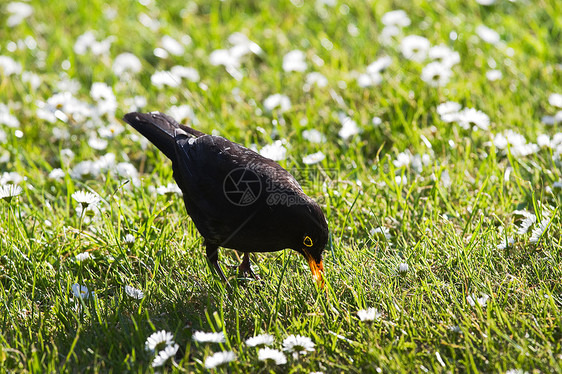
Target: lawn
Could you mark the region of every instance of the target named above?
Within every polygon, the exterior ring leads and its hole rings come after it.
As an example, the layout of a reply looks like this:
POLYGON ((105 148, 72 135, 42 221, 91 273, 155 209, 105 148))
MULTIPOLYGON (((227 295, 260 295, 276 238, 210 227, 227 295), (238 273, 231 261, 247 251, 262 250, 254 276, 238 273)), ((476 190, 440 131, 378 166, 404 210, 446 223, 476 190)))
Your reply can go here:
POLYGON ((556 0, 272 1, 30 1, 0 3, 0 328, 0 372, 230 372, 234 373, 537 372, 562 372, 562 16, 562 2, 556 0), (230 282, 224 285, 207 264, 203 241, 185 209, 167 158, 120 118, 130 111, 161 111, 201 131, 223 136, 273 159, 296 176, 306 193, 319 203, 329 224, 330 240, 325 252, 326 290, 317 289, 304 258, 291 250, 251 256, 259 281, 239 278, 235 268, 242 256, 233 250, 220 249, 221 262, 230 282))

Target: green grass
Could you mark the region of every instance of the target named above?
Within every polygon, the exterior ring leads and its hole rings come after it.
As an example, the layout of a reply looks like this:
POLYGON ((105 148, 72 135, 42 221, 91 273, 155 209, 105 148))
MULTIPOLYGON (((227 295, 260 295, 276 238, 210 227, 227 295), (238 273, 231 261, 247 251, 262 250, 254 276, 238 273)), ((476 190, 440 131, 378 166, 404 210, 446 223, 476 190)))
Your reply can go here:
MULTIPOLYGON (((21 122, 18 129, 0 125, 0 179, 13 171, 22 177, 23 194, 9 202, 0 200, 0 372, 151 372, 152 355, 144 350, 146 338, 159 329, 172 332, 180 350, 160 371, 205 372, 204 359, 217 350, 234 350, 237 360, 217 370, 232 372, 504 372, 513 368, 533 372, 562 372, 562 287, 561 190, 553 184, 561 180, 560 147, 543 147, 527 157, 493 146, 494 136, 511 129, 535 144, 539 134, 560 134, 560 124, 547 126, 540 119, 559 110, 548 103, 549 94, 562 92, 562 3, 558 1, 502 1, 486 8, 472 1, 351 1, 330 7, 309 2, 227 1, 155 1, 148 5, 121 0, 108 5, 98 0, 87 2, 30 2, 35 12, 13 29, 0 19, 0 55, 9 56, 42 79, 36 90, 18 74, 7 76, 0 66, 0 99, 21 122), (317 292, 304 259, 291 250, 252 256, 263 283, 237 279, 234 270, 226 269, 231 280, 229 289, 214 276, 206 262, 202 240, 177 195, 158 195, 152 188, 173 182, 170 162, 151 145, 145 147, 119 119, 128 111, 127 100, 139 94, 147 99, 146 111, 167 111, 174 103, 192 106, 199 131, 215 132, 239 143, 260 148, 276 139, 286 139, 287 158, 279 163, 289 170, 307 169, 321 178, 301 181, 306 193, 318 200, 327 217, 332 241, 325 254, 327 293, 317 292), (434 45, 445 44, 460 53, 461 61, 447 86, 434 89, 419 78, 424 65, 403 58, 396 40, 387 45, 379 43, 384 12, 404 8, 412 22, 401 34, 423 35, 434 45), (93 82, 106 82, 114 91, 119 109, 92 122, 76 118, 52 123, 38 117, 36 104, 61 91, 59 82, 68 78, 80 84, 74 96, 91 105, 90 87, 93 82), (291 333, 311 337, 316 351, 278 367, 258 361, 257 350, 244 344, 246 339, 262 332, 275 336, 277 350, 291 333), (241 82, 208 61, 212 50, 230 47, 227 36, 240 31, 263 48, 263 55, 243 57, 241 82), (440 119, 435 106, 450 99, 485 112, 491 119, 490 130, 466 130, 440 119), (140 172, 138 181, 119 175, 114 166, 93 177, 73 178, 70 174, 79 162, 97 160, 110 151, 117 162, 130 162, 140 172), (149 79, 156 70, 167 70, 176 65, 194 67, 202 77, 200 83, 184 81, 180 87, 156 89, 149 79), (91 29, 99 40, 115 36, 109 53, 101 55, 73 53, 76 37, 91 29), (361 88, 354 77, 383 54, 393 58, 378 87, 361 88), (535 244, 530 241, 533 225, 525 235, 516 234, 522 218, 512 212, 524 209, 537 215, 537 222, 550 216, 550 226, 535 244), (132 52, 142 61, 142 71, 123 81, 112 73, 113 59, 122 52, 132 52), (183 55, 159 59, 153 53, 163 35, 192 37, 183 55), (100 210, 91 221, 77 212, 72 192, 89 190, 101 195, 100 210), (92 134, 111 123, 122 124, 124 131, 109 139, 105 151, 87 145, 92 134), (282 71, 283 56, 295 48, 306 52, 307 72, 282 71), (275 92, 289 96, 293 107, 283 113, 265 111, 262 101, 275 92), (407 149, 413 155, 431 155, 422 169, 394 166, 397 155, 407 149), (340 139, 338 113, 347 113, 363 131, 348 140, 340 139), (225 331, 226 343, 210 345, 195 343, 190 336, 196 331, 225 331), (478 38, 474 29, 482 23, 500 34, 504 46, 489 45, 478 38), (303 91, 306 73, 318 70, 328 79, 329 86, 303 91), (356 311, 374 306, 383 314, 375 322, 360 322, 356 311), (301 136, 304 129, 316 129, 327 135, 326 143, 312 144, 301 136), (74 283, 86 285, 96 296, 79 300, 70 289, 74 283), (326 157, 320 164, 304 166, 302 156, 322 150, 326 157), (154 31, 138 23, 142 12, 159 21, 160 28, 154 31), (144 290, 145 298, 135 301, 124 292, 125 284, 144 290), (491 83, 484 76, 494 62, 504 77, 491 83), (490 295, 486 306, 470 306, 466 296, 490 295), (16 48, 29 35, 37 41, 37 49, 16 48), (66 176, 56 181, 48 177, 53 168, 62 168, 66 176), (390 240, 373 232, 382 225, 390 231, 390 240), (501 250, 496 247, 511 236, 515 244, 501 250), (93 257, 81 263, 74 258, 85 251, 93 257), (135 235, 134 246, 124 244, 125 234, 135 235), (401 275, 398 264, 407 262, 409 270, 401 275), (66 162, 64 149, 71 149, 75 156, 66 162), (406 184, 396 184, 396 175, 407 177, 406 184), (357 36, 349 34, 348 24, 357 26, 357 36), (330 51, 323 46, 323 38, 334 44, 330 51), (109 8, 117 13, 113 20, 106 16, 109 8), (382 118, 379 126, 372 125, 373 116, 382 118), (61 66, 66 59, 71 65, 65 72, 61 66)), ((233 250, 220 250, 222 265, 237 265, 239 257, 233 250)))

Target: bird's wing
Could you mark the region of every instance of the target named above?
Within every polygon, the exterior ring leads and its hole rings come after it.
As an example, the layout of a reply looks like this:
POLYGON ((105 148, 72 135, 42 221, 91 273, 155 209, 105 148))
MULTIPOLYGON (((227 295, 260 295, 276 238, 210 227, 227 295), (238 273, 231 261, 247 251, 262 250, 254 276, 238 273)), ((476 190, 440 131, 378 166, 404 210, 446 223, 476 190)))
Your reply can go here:
POLYGON ((207 210, 216 211, 227 209, 234 204, 238 208, 245 206, 244 199, 252 199, 252 196, 244 196, 244 192, 261 196, 253 196, 257 199, 262 197, 268 189, 276 188, 280 185, 287 189, 287 185, 296 191, 302 191, 297 181, 285 170, 275 162, 260 155, 249 149, 218 136, 205 135, 195 139, 188 139, 179 136, 176 142, 177 181, 181 180, 180 188, 198 205, 207 210), (240 202, 237 201, 236 187, 240 189, 240 202))

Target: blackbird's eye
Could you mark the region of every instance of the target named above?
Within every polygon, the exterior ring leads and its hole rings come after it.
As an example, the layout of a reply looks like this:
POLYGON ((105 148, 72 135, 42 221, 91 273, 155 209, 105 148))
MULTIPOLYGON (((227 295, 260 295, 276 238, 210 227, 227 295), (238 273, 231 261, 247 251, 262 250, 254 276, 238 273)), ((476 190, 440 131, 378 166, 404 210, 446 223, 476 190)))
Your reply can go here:
POLYGON ((304 241, 303 239, 303 244, 308 247, 312 247, 313 246, 313 242, 311 238, 309 236, 305 236, 304 241))

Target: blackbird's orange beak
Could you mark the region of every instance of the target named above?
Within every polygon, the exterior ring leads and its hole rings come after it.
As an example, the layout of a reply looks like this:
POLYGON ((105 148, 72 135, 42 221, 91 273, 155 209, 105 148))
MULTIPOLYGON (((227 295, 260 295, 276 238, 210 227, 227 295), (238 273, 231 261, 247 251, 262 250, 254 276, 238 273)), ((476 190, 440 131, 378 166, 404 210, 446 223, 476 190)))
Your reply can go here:
POLYGON ((324 274, 324 269, 322 259, 320 262, 316 262, 310 254, 306 249, 302 249, 308 262, 312 273, 312 275, 317 284, 320 289, 323 289, 325 285, 324 274))

